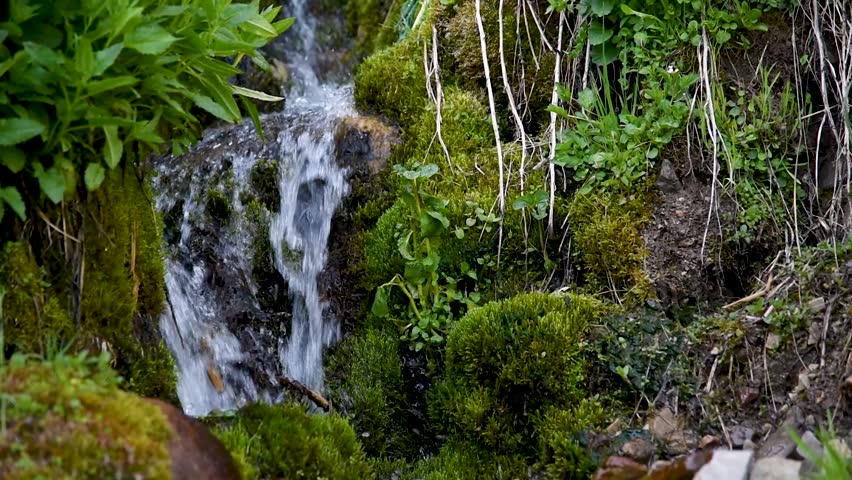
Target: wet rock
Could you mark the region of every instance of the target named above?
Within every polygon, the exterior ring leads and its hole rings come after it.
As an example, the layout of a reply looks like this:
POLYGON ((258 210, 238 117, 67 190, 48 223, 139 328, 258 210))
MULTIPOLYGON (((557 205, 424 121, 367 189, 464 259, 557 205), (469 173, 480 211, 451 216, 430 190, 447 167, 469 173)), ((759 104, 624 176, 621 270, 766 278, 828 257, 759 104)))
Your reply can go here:
POLYGON ((665 193, 675 193, 681 189, 682 185, 676 174, 674 167, 668 159, 664 159, 661 163, 661 170, 657 178, 656 185, 658 189, 665 193))
POLYGON ((751 476, 751 480, 798 480, 800 477, 801 462, 784 458, 771 457, 773 458, 761 458, 756 461, 752 470, 751 476))
POLYGON ((645 464, 651 459, 655 452, 656 448, 653 442, 643 438, 636 438, 625 443, 620 450, 621 455, 633 459, 640 463, 645 464))
POLYGON ((594 480, 637 480, 643 477, 647 471, 647 467, 629 458, 616 456, 612 456, 607 458, 601 466, 595 473, 593 477, 594 480))
POLYGON ((744 445, 747 440, 753 440, 755 433, 754 429, 738 425, 731 428, 729 432, 730 439, 733 447, 737 449, 743 448, 744 445))
POLYGON ((698 445, 698 439, 696 434, 689 430, 684 430, 671 433, 666 439, 667 443, 666 451, 673 455, 682 455, 690 452, 696 449, 698 445))
POLYGON ((713 453, 712 459, 697 472, 694 480, 747 480, 753 459, 753 452, 749 451, 733 451, 721 449, 717 449, 713 453))

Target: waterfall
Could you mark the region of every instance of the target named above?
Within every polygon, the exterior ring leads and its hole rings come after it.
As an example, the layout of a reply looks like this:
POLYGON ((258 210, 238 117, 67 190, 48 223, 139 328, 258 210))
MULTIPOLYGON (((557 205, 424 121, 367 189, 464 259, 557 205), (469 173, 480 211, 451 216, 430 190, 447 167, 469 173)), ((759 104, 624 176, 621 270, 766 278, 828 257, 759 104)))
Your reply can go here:
POLYGON ((338 320, 327 312, 316 279, 325 267, 332 216, 343 197, 348 194, 347 171, 336 163, 336 132, 342 119, 354 113, 351 86, 320 82, 316 69, 315 19, 311 17, 305 0, 293 0, 288 14, 297 18, 288 35, 288 67, 293 79, 282 111, 261 116, 267 142, 261 142, 250 123, 206 131, 204 137, 191 151, 179 158, 167 157, 155 163, 156 207, 175 223, 166 233, 166 284, 170 307, 160 316, 160 329, 175 358, 178 375, 178 395, 185 412, 198 417, 215 410, 233 410, 250 401, 276 401, 281 398, 280 375, 289 376, 320 392, 323 387, 322 355, 325 348, 339 336, 338 320), (256 193, 250 185, 251 172, 261 160, 277 162, 278 206, 262 214, 268 228, 268 240, 275 268, 288 289, 290 312, 265 311, 258 300, 259 287, 253 276, 255 239, 245 199, 256 193), (228 213, 227 219, 217 218, 214 200, 228 213), (283 335, 277 335, 270 319, 281 319, 283 335), (252 325, 251 319, 263 319, 270 327, 252 325), (256 345, 254 353, 246 351, 246 342, 256 345), (264 354, 265 363, 254 356, 264 354))

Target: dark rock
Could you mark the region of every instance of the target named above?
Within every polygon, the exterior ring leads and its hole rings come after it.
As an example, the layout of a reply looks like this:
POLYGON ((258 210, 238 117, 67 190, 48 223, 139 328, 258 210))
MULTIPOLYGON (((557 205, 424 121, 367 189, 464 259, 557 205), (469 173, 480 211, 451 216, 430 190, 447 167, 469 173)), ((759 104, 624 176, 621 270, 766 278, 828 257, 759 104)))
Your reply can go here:
POLYGON ((758 399, 760 395, 760 391, 758 388, 750 386, 746 386, 741 388, 738 392, 738 399, 742 408, 752 404, 758 399))
POLYGON ((657 178, 656 185, 663 193, 675 193, 681 189, 682 185, 671 162, 667 159, 664 159, 661 163, 661 170, 657 178))
POLYGON ((745 442, 749 440, 753 440, 755 433, 754 429, 746 427, 739 425, 733 427, 729 430, 729 434, 731 442, 733 447, 737 449, 743 448, 745 442))

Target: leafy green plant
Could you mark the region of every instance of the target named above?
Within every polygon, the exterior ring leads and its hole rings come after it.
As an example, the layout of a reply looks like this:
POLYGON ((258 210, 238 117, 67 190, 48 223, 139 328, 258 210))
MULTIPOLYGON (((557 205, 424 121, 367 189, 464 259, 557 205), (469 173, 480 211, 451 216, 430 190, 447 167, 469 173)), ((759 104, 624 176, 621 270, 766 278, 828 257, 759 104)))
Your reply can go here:
MULTIPOLYGON (((571 128, 565 130, 561 141, 557 146, 554 163, 574 170, 573 180, 581 183, 580 193, 590 193, 598 185, 613 191, 633 187, 648 174, 651 164, 659 155, 660 149, 671 141, 673 135, 684 129, 689 112, 686 94, 698 77, 694 74, 685 75, 675 72, 659 71, 645 84, 645 88, 618 111, 609 84, 604 80, 602 95, 587 89, 579 93, 577 100, 581 110, 572 114, 557 106, 550 106, 552 110, 573 124, 571 128)), ((559 89, 560 96, 565 101, 571 101, 571 93, 564 89, 559 89)))
POLYGON ((11 0, 7 17, 0 17, 0 170, 5 171, 0 189, 0 217, 7 205, 22 219, 26 219, 25 185, 35 180, 42 195, 56 204, 77 191, 81 179, 88 191, 99 188, 108 169, 156 150, 169 139, 175 152, 180 153, 199 136, 202 125, 196 113, 202 110, 215 117, 230 122, 241 121, 242 114, 233 95, 239 96, 246 111, 259 129, 257 110, 248 98, 273 101, 281 98, 229 84, 227 79, 241 72, 235 66, 245 55, 261 66, 268 66, 258 49, 292 25, 293 18, 275 22, 280 6, 259 12, 259 2, 233 3, 229 0, 197 0, 178 2, 155 0, 115 0, 50 3, 31 0, 11 0))
POLYGON ((815 480, 852 480, 852 457, 848 457, 848 450, 842 448, 838 442, 842 442, 834 428, 832 415, 828 414, 828 428, 820 431, 817 435, 824 447, 822 452, 817 452, 804 442, 795 430, 788 427, 788 433, 807 458, 816 465, 816 471, 806 477, 815 480))
MULTIPOLYGON (((379 317, 386 317, 391 313, 388 304, 390 287, 398 287, 408 300, 408 321, 403 328, 403 339, 411 342, 413 348, 418 351, 428 344, 442 343, 459 307, 453 308, 453 304, 466 306, 475 305, 478 300, 478 294, 465 292, 458 288, 460 280, 443 274, 439 270, 441 260, 440 245, 449 230, 450 224, 447 214, 448 201, 432 196, 423 189, 423 183, 439 171, 436 164, 415 165, 411 169, 396 164, 394 171, 403 181, 401 198, 408 209, 409 225, 397 233, 397 251, 406 260, 404 274, 398 274, 377 289, 371 313, 379 317)), ((473 270, 463 268, 464 274, 475 281, 476 275, 473 270)))
POLYGON ((540 189, 524 194, 515 200, 512 204, 513 210, 522 210, 528 212, 534 221, 534 229, 538 242, 537 246, 528 246, 526 253, 538 251, 543 255, 545 270, 549 271, 554 267, 555 263, 548 257, 545 231, 546 227, 545 221, 548 216, 548 212, 549 200, 546 192, 540 189))

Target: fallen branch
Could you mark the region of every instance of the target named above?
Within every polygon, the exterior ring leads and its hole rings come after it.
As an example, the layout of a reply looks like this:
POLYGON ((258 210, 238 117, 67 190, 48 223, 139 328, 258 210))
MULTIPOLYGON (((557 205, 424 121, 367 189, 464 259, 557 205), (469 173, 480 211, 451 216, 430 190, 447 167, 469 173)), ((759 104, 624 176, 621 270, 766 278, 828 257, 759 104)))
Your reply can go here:
POLYGON ((293 392, 308 398, 317 406, 321 408, 325 411, 329 411, 330 405, 327 399, 318 392, 298 381, 285 376, 279 376, 280 379, 285 388, 289 389, 293 392))
POLYGON ((770 275, 765 285, 759 290, 745 297, 723 306, 722 309, 726 311, 733 311, 766 295, 771 289, 774 276, 770 275))

